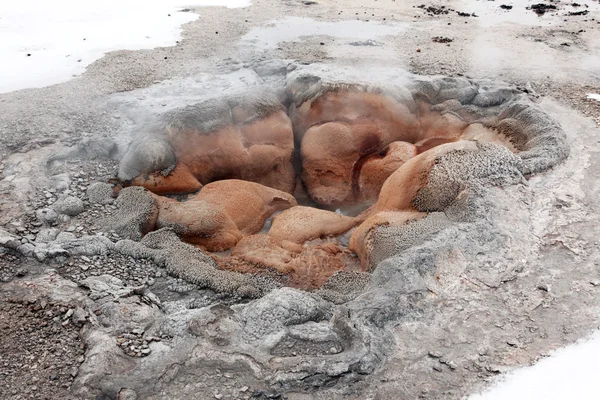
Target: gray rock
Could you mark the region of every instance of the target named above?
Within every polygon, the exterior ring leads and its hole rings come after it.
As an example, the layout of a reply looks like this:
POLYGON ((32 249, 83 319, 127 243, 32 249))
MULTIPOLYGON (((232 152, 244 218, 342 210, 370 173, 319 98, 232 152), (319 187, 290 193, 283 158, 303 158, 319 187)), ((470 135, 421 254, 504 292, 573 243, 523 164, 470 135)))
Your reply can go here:
POLYGON ((84 204, 82 200, 76 197, 71 196, 67 196, 63 198, 59 198, 51 207, 58 213, 70 216, 77 216, 85 210, 84 204))
POLYGON ((42 209, 38 209, 36 212, 36 216, 38 220, 44 223, 49 224, 54 224, 58 221, 59 217, 59 215, 57 211, 51 208, 44 208, 42 209))
POLYGON ((36 238, 36 242, 50 242, 55 240, 60 232, 57 228, 42 228, 39 233, 38 233, 36 238))
POLYGON ((110 216, 101 223, 110 230, 114 230, 121 237, 138 241, 147 233, 154 229, 158 215, 158 207, 155 200, 146 189, 139 187, 129 187, 122 189, 116 201, 117 210, 110 216))
POLYGON ((132 389, 126 388, 124 388, 119 391, 117 398, 117 400, 137 400, 138 398, 136 391, 132 389))
POLYGON ((19 237, 8 232, 2 229, 0 229, 0 246, 2 246, 8 248, 15 249, 20 246, 20 239, 19 237))
POLYGON ((56 240, 58 242, 66 242, 77 239, 76 238, 76 237, 73 233, 69 232, 60 232, 56 237, 55 241, 56 240))
POLYGON ((111 204, 114 202, 112 185, 104 182, 95 182, 88 187, 87 191, 87 195, 90 203, 95 204, 100 204, 102 205, 111 204))

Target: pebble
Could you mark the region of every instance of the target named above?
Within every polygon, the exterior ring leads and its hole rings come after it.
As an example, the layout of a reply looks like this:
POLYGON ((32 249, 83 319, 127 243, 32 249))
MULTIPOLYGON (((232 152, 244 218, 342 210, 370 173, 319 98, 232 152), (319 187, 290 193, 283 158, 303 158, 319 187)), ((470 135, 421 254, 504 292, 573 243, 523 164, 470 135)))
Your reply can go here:
POLYGON ((430 357, 435 358, 441 358, 442 356, 443 355, 439 352, 435 351, 429 351, 428 354, 430 357))
POLYGON ((68 319, 73 315, 74 311, 73 309, 69 309, 65 314, 64 313, 63 320, 67 320, 68 319))
POLYGON ((550 292, 550 285, 544 284, 539 284, 537 287, 537 289, 547 292, 550 292))

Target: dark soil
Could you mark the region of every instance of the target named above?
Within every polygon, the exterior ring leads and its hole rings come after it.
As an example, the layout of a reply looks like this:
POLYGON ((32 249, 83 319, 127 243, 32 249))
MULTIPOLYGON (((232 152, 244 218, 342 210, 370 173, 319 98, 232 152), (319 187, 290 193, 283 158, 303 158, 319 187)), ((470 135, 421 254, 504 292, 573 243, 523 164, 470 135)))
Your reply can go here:
POLYGON ((79 335, 79 327, 75 326, 69 318, 70 307, 66 305, 54 304, 41 300, 33 303, 25 302, 17 302, 10 299, 0 299, 0 398, 13 400, 22 399, 57 399, 66 400, 77 399, 68 392, 76 374, 78 366, 83 362, 84 346, 79 335))
POLYGON ((574 12, 570 12, 569 11, 568 16, 581 16, 586 15, 590 12, 587 10, 583 10, 581 11, 574 12))
POLYGON ((436 36, 432 38, 432 41, 436 43, 449 43, 453 42, 453 39, 446 37, 438 36, 436 36))
POLYGON ((437 15, 441 15, 448 14, 449 10, 444 7, 446 6, 435 7, 437 6, 427 6, 423 4, 421 5, 416 8, 420 8, 424 10, 429 14, 437 15))
POLYGON ((555 10, 558 8, 554 5, 550 4, 539 3, 533 5, 526 9, 530 9, 540 16, 551 10, 555 10))

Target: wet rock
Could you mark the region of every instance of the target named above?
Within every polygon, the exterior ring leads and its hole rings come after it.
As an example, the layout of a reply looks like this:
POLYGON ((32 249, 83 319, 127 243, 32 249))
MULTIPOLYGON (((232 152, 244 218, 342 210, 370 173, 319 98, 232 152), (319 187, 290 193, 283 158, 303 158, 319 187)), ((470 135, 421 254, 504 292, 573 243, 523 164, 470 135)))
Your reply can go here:
POLYGON ((171 228, 187 242, 202 246, 210 251, 224 251, 234 247, 245 234, 258 233, 264 225, 266 219, 274 213, 297 205, 296 200, 290 194, 257 183, 232 179, 214 182, 207 185, 195 197, 185 202, 177 202, 161 199, 156 224, 158 228, 171 228), (247 209, 253 209, 252 215, 248 215, 247 209))
POLYGON ((250 181, 291 193, 295 185, 295 175, 292 163, 293 147, 293 135, 291 123, 275 93, 264 87, 258 87, 230 96, 221 96, 203 101, 166 114, 150 128, 151 133, 146 132, 134 138, 120 164, 118 175, 119 179, 144 187, 157 193, 184 193, 195 192, 204 185, 223 178, 223 174, 230 178, 250 181), (227 153, 221 152, 225 142, 227 153))

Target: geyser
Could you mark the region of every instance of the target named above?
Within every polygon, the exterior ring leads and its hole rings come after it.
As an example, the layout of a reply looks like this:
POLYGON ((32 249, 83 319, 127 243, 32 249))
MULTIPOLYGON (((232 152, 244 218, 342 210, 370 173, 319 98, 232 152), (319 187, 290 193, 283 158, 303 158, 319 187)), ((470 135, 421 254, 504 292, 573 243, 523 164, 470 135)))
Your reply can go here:
POLYGON ((561 129, 516 89, 491 90, 487 83, 460 78, 417 79, 405 87, 334 81, 312 73, 290 74, 284 88, 256 87, 233 95, 221 96, 165 113, 132 140, 117 173, 124 186, 142 186, 151 192, 158 210, 147 219, 148 230, 169 228, 183 240, 207 252, 221 269, 269 276, 285 285, 306 289, 320 288, 337 271, 371 271, 384 254, 393 255, 393 243, 401 234, 382 240, 381 229, 401 231, 413 229, 416 221, 427 220, 429 213, 442 212, 468 197, 474 179, 480 184, 508 184, 520 181, 523 175, 546 169, 566 157, 568 149, 561 129))

